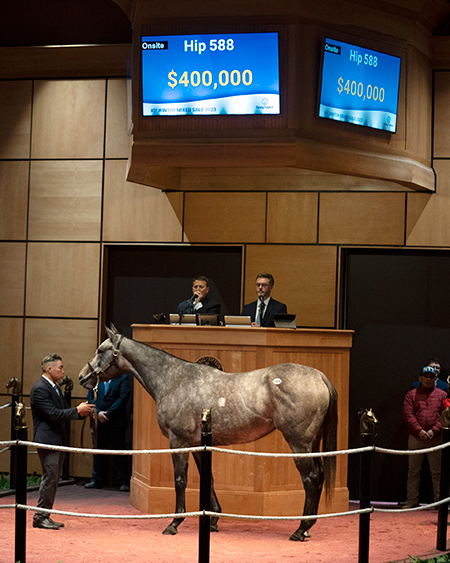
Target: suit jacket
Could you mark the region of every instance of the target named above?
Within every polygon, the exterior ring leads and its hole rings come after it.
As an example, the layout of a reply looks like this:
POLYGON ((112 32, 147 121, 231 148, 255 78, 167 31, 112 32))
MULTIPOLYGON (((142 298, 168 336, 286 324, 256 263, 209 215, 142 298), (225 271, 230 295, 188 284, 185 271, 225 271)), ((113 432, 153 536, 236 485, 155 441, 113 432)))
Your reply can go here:
POLYGON ((60 396, 48 380, 43 377, 31 389, 30 397, 33 423, 33 436, 35 442, 43 443, 53 445, 63 445, 65 428, 65 422, 69 420, 76 420, 82 418, 79 414, 76 407, 70 407, 65 400, 62 391, 60 396))
POLYGON ((220 310, 221 306, 220 303, 214 301, 209 299, 207 295, 201 302, 203 307, 195 310, 193 305, 191 299, 182 302, 178 305, 177 312, 179 314, 216 314, 220 315, 220 310))
MULTIPOLYGON (((262 327, 275 327, 273 318, 276 313, 287 313, 287 309, 286 305, 272 298, 271 297, 264 314, 263 321, 261 324, 262 327)), ((255 322, 258 300, 244 306, 241 313, 241 316, 250 316, 252 322, 255 322)))
MULTIPOLYGON (((118 378, 110 380, 108 389, 105 393, 105 382, 101 381, 98 386, 97 399, 95 402, 97 412, 106 411, 108 420, 111 425, 121 425, 127 427, 128 421, 126 408, 130 395, 130 386, 128 376, 125 374, 118 378)), ((88 391, 87 399, 89 403, 94 404, 94 393, 92 389, 88 391)))

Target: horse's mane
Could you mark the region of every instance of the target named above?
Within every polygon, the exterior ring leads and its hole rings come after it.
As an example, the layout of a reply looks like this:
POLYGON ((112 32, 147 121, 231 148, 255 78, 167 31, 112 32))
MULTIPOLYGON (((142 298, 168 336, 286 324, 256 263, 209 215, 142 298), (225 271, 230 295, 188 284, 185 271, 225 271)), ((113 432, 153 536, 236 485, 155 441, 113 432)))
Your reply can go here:
MULTIPOLYGON (((152 353, 162 358, 167 357, 172 358, 178 362, 192 365, 193 362, 180 358, 163 350, 154 347, 143 342, 135 340, 131 338, 127 338, 132 342, 138 347, 152 350, 152 353)), ((211 365, 206 367, 212 367, 211 365)))

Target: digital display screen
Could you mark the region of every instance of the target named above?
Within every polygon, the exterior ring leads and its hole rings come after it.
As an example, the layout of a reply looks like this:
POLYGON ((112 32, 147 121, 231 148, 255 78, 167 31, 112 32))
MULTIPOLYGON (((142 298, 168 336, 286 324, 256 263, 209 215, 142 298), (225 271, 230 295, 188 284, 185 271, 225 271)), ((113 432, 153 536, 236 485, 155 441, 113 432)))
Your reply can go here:
POLYGON ((319 112, 320 117, 341 121, 388 131, 395 133, 397 124, 397 113, 401 58, 331 39, 326 37, 324 47, 319 112))
POLYGON ((275 31, 259 33, 233 33, 186 35, 143 36, 141 42, 142 64, 142 110, 144 116, 155 116, 245 114, 280 114, 278 35, 275 31))

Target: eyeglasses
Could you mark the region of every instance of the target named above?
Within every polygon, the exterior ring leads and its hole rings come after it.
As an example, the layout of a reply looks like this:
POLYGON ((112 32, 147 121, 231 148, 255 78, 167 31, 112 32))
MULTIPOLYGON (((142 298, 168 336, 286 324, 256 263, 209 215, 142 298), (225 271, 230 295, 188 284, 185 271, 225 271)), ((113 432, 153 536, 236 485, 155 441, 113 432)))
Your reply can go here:
POLYGON ((256 287, 268 287, 272 284, 264 283, 256 283, 256 285, 255 283, 256 287))

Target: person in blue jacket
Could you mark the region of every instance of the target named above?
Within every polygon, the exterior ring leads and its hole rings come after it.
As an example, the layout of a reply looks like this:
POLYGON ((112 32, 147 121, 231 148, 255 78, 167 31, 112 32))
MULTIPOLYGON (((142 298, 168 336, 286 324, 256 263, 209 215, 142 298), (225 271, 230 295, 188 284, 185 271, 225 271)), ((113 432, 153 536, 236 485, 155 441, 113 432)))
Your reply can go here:
MULTIPOLYGON (((99 383, 96 400, 94 400, 94 392, 91 388, 88 393, 88 402, 95 403, 98 421, 97 428, 97 449, 124 450, 126 433, 128 425, 127 405, 130 395, 130 386, 128 377, 125 373, 122 377, 99 383)), ((86 484, 84 488, 101 488, 108 483, 110 455, 94 454, 92 480, 86 484)), ((130 474, 128 456, 120 455, 114 455, 113 460, 114 475, 120 490, 125 492, 129 491, 130 474)))

